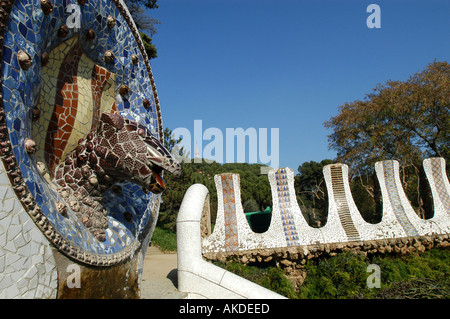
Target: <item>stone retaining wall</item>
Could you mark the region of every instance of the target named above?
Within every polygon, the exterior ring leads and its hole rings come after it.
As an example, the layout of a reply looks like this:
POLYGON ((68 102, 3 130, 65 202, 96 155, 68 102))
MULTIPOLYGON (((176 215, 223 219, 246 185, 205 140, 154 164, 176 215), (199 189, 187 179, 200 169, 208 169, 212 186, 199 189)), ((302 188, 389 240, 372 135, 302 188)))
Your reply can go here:
POLYGON ((423 252, 432 248, 450 247, 450 239, 448 234, 443 235, 419 236, 413 237, 391 238, 377 240, 357 241, 341 243, 316 244, 292 247, 282 247, 248 250, 236 252, 226 252, 204 253, 203 257, 209 260, 222 262, 233 261, 247 264, 257 262, 274 262, 281 268, 285 270, 289 278, 293 281, 295 285, 301 285, 305 278, 306 274, 303 269, 307 261, 312 259, 333 257, 342 252, 349 251, 366 256, 378 254, 383 254, 404 255, 416 252, 423 252))

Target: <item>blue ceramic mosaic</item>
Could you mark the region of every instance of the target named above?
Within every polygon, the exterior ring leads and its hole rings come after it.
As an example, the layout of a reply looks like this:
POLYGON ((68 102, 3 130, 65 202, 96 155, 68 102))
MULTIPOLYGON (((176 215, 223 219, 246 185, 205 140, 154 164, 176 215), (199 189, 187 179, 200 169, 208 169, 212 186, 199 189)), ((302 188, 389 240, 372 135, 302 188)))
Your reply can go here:
POLYGON ((145 125, 157 138, 159 135, 155 102, 149 76, 142 56, 137 43, 128 25, 114 4, 108 0, 88 1, 80 7, 80 28, 69 29, 69 34, 62 38, 57 36, 58 30, 73 12, 66 11, 69 4, 78 5, 75 0, 52 0, 54 7, 50 14, 44 15, 39 0, 16 0, 13 6, 4 37, 2 76, 4 108, 13 151, 27 186, 45 215, 61 234, 73 245, 88 252, 102 254, 112 254, 118 252, 135 241, 139 231, 150 221, 150 205, 161 197, 151 194, 144 194, 139 186, 129 182, 122 183, 122 194, 118 195, 109 191, 104 198, 104 205, 108 211, 108 228, 105 242, 98 241, 76 218, 67 218, 58 213, 55 206, 57 201, 61 199, 52 186, 47 183, 36 167, 36 159, 26 153, 24 149, 25 138, 33 138, 32 121, 32 109, 37 105, 41 90, 45 88, 42 79, 41 54, 45 52, 49 53, 62 43, 77 36, 83 52, 93 63, 115 74, 116 93, 123 83, 130 88, 130 93, 125 100, 117 93, 116 106, 119 114, 145 125), (33 61, 32 65, 27 71, 20 68, 17 55, 20 50, 27 52, 33 61), (114 63, 105 63, 104 54, 107 50, 113 51, 115 58, 114 63), (85 35, 89 29, 95 30, 95 37, 93 41, 86 40, 85 35), (107 16, 115 17, 116 25, 112 28, 107 28, 107 16), (123 215, 125 211, 132 213, 134 218, 131 222, 125 221, 123 215), (135 65, 130 61, 133 54, 139 56, 139 62, 135 65), (143 106, 143 99, 149 99, 151 106, 146 110, 143 106))

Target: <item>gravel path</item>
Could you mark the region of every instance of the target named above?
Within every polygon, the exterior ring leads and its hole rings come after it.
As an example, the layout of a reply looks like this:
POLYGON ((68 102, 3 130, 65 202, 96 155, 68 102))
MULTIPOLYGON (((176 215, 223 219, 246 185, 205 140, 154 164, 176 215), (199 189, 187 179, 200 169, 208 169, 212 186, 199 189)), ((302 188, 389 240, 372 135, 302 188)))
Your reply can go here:
POLYGON ((185 293, 178 292, 177 288, 177 254, 175 253, 166 254, 160 251, 157 247, 152 246, 148 248, 144 262, 142 280, 141 299, 182 299, 188 295, 185 293))

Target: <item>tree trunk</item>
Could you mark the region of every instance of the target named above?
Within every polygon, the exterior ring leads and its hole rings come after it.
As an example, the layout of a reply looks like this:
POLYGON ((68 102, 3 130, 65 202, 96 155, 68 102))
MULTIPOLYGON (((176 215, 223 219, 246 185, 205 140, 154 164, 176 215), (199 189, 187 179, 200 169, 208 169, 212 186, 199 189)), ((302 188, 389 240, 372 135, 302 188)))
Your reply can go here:
POLYGON ((377 222, 381 221, 382 217, 383 209, 382 195, 380 185, 375 172, 372 176, 374 188, 373 186, 373 196, 375 203, 375 212, 374 221, 377 222))
POLYGON ((424 219, 428 219, 434 217, 434 205, 430 187, 429 182, 427 178, 422 164, 419 169, 419 182, 418 180, 420 194, 420 198, 423 204, 422 206, 424 219))

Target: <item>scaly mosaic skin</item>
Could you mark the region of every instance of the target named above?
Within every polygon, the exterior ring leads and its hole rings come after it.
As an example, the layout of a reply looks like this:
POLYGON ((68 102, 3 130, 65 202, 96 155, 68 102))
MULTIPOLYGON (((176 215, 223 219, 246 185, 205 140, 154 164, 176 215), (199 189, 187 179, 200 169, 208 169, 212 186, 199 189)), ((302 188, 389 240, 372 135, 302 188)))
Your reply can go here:
MULTIPOLYGON (((144 192, 158 194, 165 190, 165 182, 161 175, 162 171, 166 170, 176 175, 181 175, 181 166, 151 133, 145 126, 116 114, 108 113, 103 113, 96 130, 89 133, 86 138, 79 140, 77 148, 57 168, 55 174, 55 181, 59 187, 58 192, 66 202, 57 202, 58 210, 62 215, 66 215, 68 210, 68 204, 82 223, 100 242, 105 240, 105 231, 108 227, 107 212, 101 203, 103 194, 115 184, 127 180, 131 181, 141 186, 144 192)), ((127 219, 133 216, 126 216, 127 219)))

